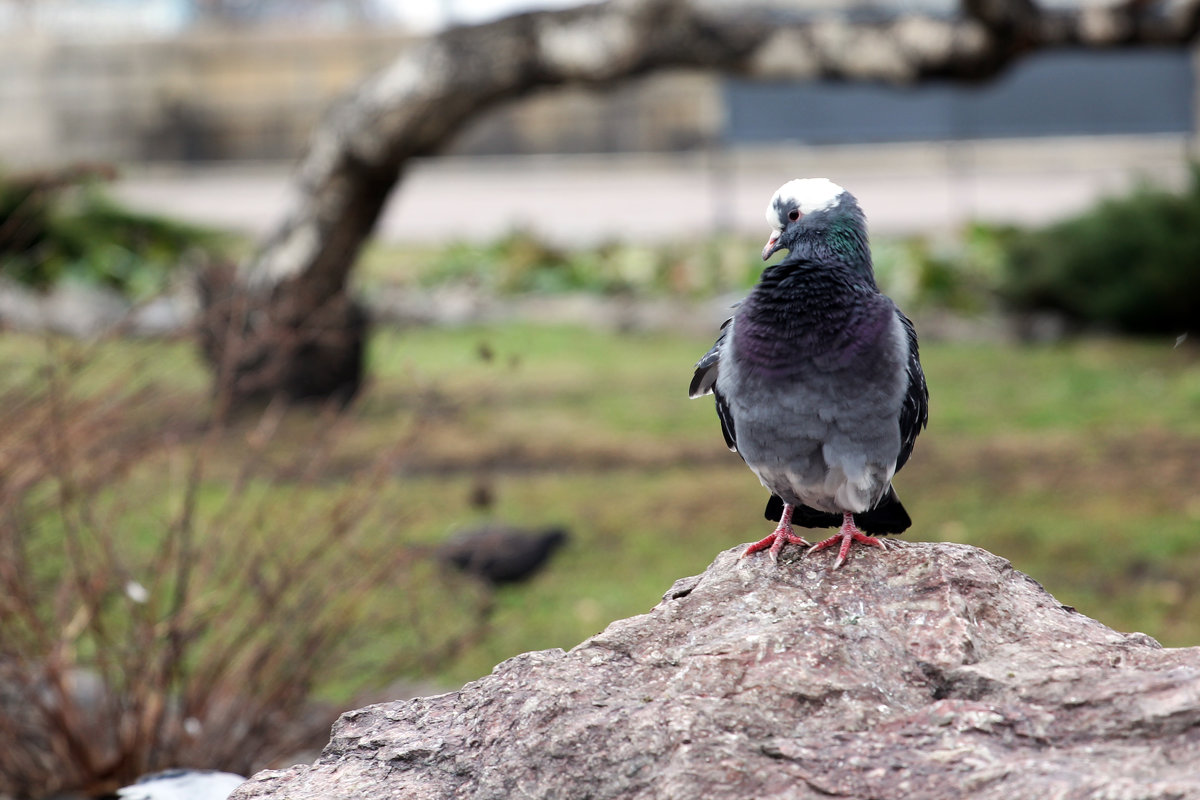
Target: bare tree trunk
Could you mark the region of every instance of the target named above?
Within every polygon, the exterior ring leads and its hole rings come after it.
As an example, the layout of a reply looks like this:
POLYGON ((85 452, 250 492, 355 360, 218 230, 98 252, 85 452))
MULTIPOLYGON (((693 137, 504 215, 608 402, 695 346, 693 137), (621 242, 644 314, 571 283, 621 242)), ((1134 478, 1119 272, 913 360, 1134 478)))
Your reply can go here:
POLYGON ((1026 53, 1052 48, 1089 47, 1180 46, 1192 41, 1200 24, 1200 0, 1138 0, 1049 11, 1028 0, 963 0, 957 16, 900 15, 873 19, 804 15, 706 0, 615 0, 609 3, 559 11, 524 14, 482 25, 446 31, 397 59, 334 107, 315 132, 291 188, 290 206, 276 228, 235 274, 208 285, 210 313, 205 339, 207 356, 221 369, 234 401, 281 392, 296 397, 354 393, 360 380, 365 315, 346 295, 347 276, 409 159, 438 153, 474 116, 507 99, 555 85, 613 85, 664 68, 700 68, 765 78, 826 79, 912 83, 935 77, 972 81, 990 78, 1026 53))

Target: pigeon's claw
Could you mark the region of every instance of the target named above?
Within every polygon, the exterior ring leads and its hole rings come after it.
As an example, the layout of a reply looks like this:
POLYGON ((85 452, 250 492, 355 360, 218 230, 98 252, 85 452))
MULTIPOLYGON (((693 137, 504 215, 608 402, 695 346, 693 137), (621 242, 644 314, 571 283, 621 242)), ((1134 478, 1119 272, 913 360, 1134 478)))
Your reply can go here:
POLYGON ((854 522, 852 514, 846 513, 844 517, 844 522, 838 533, 810 547, 805 555, 810 555, 821 550, 840 544, 838 555, 833 566, 835 570, 844 564, 848 555, 853 541, 885 550, 887 549, 883 541, 875 537, 867 535, 860 531, 854 522))
POLYGON ((808 547, 810 543, 794 534, 790 522, 793 509, 792 505, 785 505, 779 524, 773 532, 766 537, 748 546, 741 556, 741 559, 761 550, 769 548, 769 554, 773 562, 777 562, 778 555, 785 544, 796 544, 808 547))
POLYGON ((779 553, 785 544, 796 544, 808 547, 810 543, 793 533, 789 526, 785 528, 781 526, 763 539, 748 546, 740 558, 744 558, 756 552, 769 548, 769 554, 773 562, 777 561, 779 553))

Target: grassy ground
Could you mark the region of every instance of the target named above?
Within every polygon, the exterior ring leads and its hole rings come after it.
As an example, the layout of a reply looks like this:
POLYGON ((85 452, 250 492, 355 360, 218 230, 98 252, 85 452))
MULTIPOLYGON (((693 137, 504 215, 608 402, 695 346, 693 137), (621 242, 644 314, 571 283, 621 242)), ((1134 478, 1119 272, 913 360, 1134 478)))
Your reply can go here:
MULTIPOLYGON (((371 382, 319 460, 311 454, 330 422, 326 411, 295 409, 282 417, 270 444, 256 452, 270 478, 261 486, 265 513, 299 516, 304 503, 334 503, 361 482, 385 447, 399 452, 367 510, 366 537, 396 549, 434 544, 460 526, 488 517, 517 524, 565 524, 573 537, 545 571, 527 584, 499 589, 488 632, 423 676, 449 686, 480 676, 504 658, 529 649, 572 646, 610 621, 649 609, 676 578, 701 572, 719 551, 766 534, 763 490, 737 457, 724 449, 710 399, 686 399, 692 364, 711 342, 667 334, 608 334, 580 328, 503 327, 379 332, 369 348, 371 382), (483 488, 495 499, 490 509, 469 503, 483 488)), ((1171 645, 1200 644, 1200 351, 1170 341, 1086 340, 1046 346, 928 343, 922 349, 932 395, 931 425, 896 484, 915 521, 907 539, 959 541, 987 547, 1039 580, 1062 601, 1121 630, 1143 630, 1171 645)), ((141 393, 134 430, 169 431, 173 449, 199 447, 207 392, 204 371, 187 343, 111 342, 87 351, 78 392, 141 393)), ((384 662, 394 649, 423 647, 422 633, 458 618, 453 594, 426 601, 413 625, 361 642, 363 667, 384 662)), ((262 421, 246 418, 210 442, 212 463, 201 504, 233 480, 262 421)), ((0 390, 29 379, 48 347, 38 340, 8 334, 0 340, 0 390)), ((149 468, 131 471, 122 490, 143 498, 138 537, 154 538, 153 497, 171 497, 170 474, 149 468)), ((351 675, 333 675, 325 694, 344 697, 357 683, 351 675)), ((406 589, 398 584, 379 596, 378 604, 394 604, 406 589)), ((299 523, 290 532, 300 544, 308 534, 299 523)), ((421 659, 408 659, 407 670, 422 672, 421 659)))
MULTIPOLYGON (((452 478, 441 487, 465 497, 470 480, 497 480, 500 517, 569 523, 579 538, 548 573, 529 586, 507 591, 502 609, 510 615, 487 658, 455 674, 463 678, 509 651, 549 644, 566 646, 609 620, 650 607, 674 578, 702 570, 717 551, 764 534, 762 489, 736 457, 724 450, 710 402, 683 399, 691 364, 708 343, 668 337, 614 337, 578 330, 513 329, 423 333, 379 337, 375 350, 381 384, 404 372, 441 386, 462 404, 423 444, 429 455, 416 461, 441 464, 452 478), (478 359, 481 348, 492 354, 490 363, 478 359)), ((1200 574, 1200 491, 1200 368, 1194 350, 1175 350, 1170 343, 1090 340, 1055 346, 1015 348, 988 344, 927 344, 923 353, 932 393, 932 424, 897 484, 916 521, 909 539, 962 541, 990 548, 1043 582, 1063 600, 1121 629, 1145 629, 1172 644, 1200 643, 1200 594, 1194 575, 1200 574)), ((445 522, 430 519, 426 533, 437 536, 445 522)))

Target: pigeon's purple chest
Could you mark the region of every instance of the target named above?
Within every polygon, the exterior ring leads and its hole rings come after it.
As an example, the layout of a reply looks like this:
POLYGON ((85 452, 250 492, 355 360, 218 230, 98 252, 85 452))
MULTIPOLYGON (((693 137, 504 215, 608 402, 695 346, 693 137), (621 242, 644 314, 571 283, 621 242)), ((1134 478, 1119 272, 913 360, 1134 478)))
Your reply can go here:
POLYGON ((784 379, 798 376, 805 368, 805 351, 811 347, 811 341, 799 331, 787 331, 788 335, 782 335, 778 325, 748 317, 738 317, 735 323, 731 343, 734 353, 734 357, 743 369, 761 378, 772 379, 784 379))
POLYGON ((814 360, 821 368, 831 371, 850 370, 866 366, 868 362, 874 361, 881 350, 880 346, 895 327, 895 316, 889 302, 878 302, 856 308, 844 318, 843 325, 812 352, 814 360))
POLYGON ((784 313, 772 308, 768 313, 750 311, 737 317, 731 343, 735 358, 746 371, 761 379, 772 380, 801 379, 815 371, 826 373, 853 369, 872 357, 894 323, 890 305, 884 302, 814 309, 793 308, 784 313))

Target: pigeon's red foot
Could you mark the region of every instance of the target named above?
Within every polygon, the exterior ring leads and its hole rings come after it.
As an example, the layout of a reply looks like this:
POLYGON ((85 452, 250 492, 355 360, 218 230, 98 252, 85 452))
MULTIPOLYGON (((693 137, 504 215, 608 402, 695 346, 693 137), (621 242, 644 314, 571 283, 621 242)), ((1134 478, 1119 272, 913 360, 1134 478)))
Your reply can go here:
POLYGON ((844 564, 853 542, 857 542, 885 550, 887 549, 883 542, 878 538, 867 535, 860 531, 854 522, 852 514, 845 513, 843 525, 838 533, 810 547, 805 555, 810 555, 814 553, 840 543, 838 555, 833 566, 834 570, 844 564))
POLYGON ((779 524, 773 532, 763 539, 748 546, 741 556, 741 559, 761 550, 769 548, 769 554, 773 562, 777 561, 779 553, 785 544, 797 544, 808 547, 810 543, 794 534, 790 522, 793 511, 793 506, 785 505, 779 524))
POLYGON ((748 546, 741 556, 743 558, 761 550, 769 548, 769 555, 773 561, 777 561, 778 555, 785 543, 796 544, 808 547, 810 543, 792 532, 790 525, 785 526, 781 524, 776 530, 763 539, 748 546))

